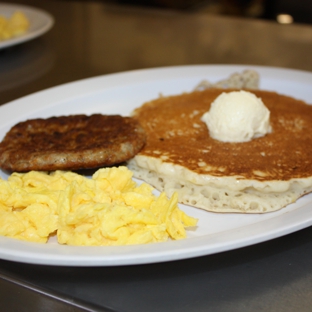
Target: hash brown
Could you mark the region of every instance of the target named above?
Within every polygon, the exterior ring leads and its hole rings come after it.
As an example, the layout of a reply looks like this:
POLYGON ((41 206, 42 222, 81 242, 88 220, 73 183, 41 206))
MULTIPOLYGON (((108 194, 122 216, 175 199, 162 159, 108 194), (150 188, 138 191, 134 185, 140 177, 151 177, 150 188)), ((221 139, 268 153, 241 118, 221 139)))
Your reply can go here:
POLYGON ((45 119, 41 118, 23 121, 12 127, 0 144, 0 168, 10 171, 23 172, 32 170, 43 171, 66 170, 76 170, 97 168, 103 166, 109 166, 123 162, 134 156, 145 145, 145 132, 138 121, 130 117, 124 117, 117 115, 108 115, 94 114, 89 116, 80 114, 67 116, 53 117, 45 119))

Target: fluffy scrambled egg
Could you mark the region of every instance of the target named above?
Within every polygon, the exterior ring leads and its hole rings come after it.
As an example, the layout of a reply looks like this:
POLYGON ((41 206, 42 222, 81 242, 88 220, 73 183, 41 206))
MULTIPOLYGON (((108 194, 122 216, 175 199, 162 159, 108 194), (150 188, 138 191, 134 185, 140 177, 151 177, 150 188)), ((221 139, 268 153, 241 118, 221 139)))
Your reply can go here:
POLYGON ((0 41, 9 39, 23 34, 28 30, 29 26, 29 21, 25 14, 19 11, 17 11, 13 13, 11 17, 7 18, 3 16, 0 16, 0 41))
POLYGON ((72 172, 58 171, 49 174, 44 172, 13 173, 7 180, 0 179, 0 235, 23 240, 46 243, 50 236, 56 235, 59 244, 102 246, 140 244, 165 241, 169 238, 177 240, 186 237, 185 227, 197 225, 197 219, 190 217, 180 210, 177 204, 178 200, 176 193, 169 200, 163 192, 158 197, 153 194, 153 188, 145 183, 138 185, 132 179, 132 172, 125 167, 99 169, 91 179, 72 172))

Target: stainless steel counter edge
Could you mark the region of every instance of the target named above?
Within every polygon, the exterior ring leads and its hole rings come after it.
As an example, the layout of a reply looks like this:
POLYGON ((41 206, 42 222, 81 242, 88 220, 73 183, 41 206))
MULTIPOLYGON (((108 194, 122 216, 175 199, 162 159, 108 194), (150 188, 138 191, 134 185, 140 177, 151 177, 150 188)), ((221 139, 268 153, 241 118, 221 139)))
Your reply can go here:
POLYGON ((7 275, 4 273, 0 273, 0 291, 1 295, 0 306, 0 311, 46 311, 71 312, 90 311, 113 312, 114 310, 93 305, 87 303, 76 299, 65 297, 53 291, 41 288, 30 283, 27 283, 12 276, 7 275))

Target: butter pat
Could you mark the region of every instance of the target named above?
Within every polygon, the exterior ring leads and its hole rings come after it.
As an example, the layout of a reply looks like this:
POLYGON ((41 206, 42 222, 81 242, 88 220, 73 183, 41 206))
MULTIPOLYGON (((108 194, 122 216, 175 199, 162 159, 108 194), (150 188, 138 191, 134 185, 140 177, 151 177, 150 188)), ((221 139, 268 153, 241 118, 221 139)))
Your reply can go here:
POLYGON ((202 116, 202 121, 206 123, 211 137, 217 140, 225 142, 246 142, 265 135, 271 131, 270 120, 270 112, 260 98, 256 97, 256 95, 250 92, 244 91, 234 91, 229 93, 224 92, 215 99, 211 106, 209 111, 202 116))

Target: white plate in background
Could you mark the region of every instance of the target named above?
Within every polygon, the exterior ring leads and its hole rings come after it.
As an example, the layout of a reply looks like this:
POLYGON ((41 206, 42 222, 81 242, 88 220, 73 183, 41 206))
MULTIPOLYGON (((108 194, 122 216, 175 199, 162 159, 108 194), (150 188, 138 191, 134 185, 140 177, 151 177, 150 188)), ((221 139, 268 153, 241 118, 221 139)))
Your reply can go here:
POLYGON ((3 17, 9 18, 14 12, 19 11, 23 12, 29 20, 30 24, 29 29, 23 34, 19 36, 11 38, 6 40, 0 41, 0 49, 6 48, 15 45, 31 40, 40 36, 47 32, 53 26, 54 22, 54 18, 48 13, 40 9, 22 5, 0 3, 0 16, 5 16, 3 17))

